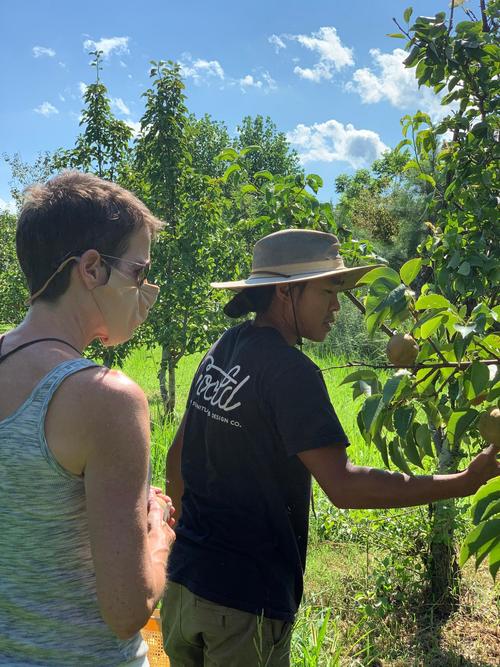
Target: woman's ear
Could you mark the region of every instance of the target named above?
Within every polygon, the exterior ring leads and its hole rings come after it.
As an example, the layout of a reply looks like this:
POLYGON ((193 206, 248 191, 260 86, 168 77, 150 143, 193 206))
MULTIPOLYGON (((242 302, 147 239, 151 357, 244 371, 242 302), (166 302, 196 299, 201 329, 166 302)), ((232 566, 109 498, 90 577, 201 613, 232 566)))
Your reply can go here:
POLYGON ((77 266, 80 277, 87 289, 91 290, 98 286, 105 284, 108 278, 108 271, 98 251, 93 249, 85 251, 81 256, 77 266))

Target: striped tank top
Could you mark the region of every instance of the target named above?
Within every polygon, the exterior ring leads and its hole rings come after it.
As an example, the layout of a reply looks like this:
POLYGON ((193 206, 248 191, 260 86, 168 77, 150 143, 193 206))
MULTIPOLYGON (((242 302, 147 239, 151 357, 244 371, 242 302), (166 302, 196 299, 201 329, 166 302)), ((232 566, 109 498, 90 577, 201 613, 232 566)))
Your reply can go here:
POLYGON ((83 477, 72 474, 61 467, 52 455, 45 438, 44 423, 50 400, 63 380, 70 375, 96 364, 86 359, 75 359, 58 364, 42 379, 22 405, 12 414, 0 422, 0 664, 12 667, 70 667, 147 666, 147 645, 139 634, 128 640, 120 640, 102 620, 97 601, 95 574, 90 547, 83 477))

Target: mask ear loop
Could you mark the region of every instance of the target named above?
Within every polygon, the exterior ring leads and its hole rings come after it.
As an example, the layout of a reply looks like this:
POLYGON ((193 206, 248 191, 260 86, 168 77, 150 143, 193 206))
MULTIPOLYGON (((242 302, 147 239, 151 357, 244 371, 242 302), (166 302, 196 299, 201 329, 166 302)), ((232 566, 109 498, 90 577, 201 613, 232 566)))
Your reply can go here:
POLYGON ((62 262, 55 272, 51 275, 41 288, 27 299, 23 305, 29 306, 33 304, 34 300, 40 296, 46 289, 50 283, 65 267, 70 261, 79 259, 79 256, 71 256, 62 262))

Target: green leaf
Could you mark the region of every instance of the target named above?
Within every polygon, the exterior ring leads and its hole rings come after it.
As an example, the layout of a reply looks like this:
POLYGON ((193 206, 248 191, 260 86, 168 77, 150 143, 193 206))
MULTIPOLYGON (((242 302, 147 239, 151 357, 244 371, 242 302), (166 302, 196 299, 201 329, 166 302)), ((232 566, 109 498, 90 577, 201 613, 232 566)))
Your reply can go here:
POLYGON ((422 258, 415 258, 409 260, 401 267, 400 272, 401 279, 405 284, 409 286, 418 275, 420 271, 422 264, 422 258))
POLYGON ((427 294, 419 297, 415 304, 416 310, 423 310, 431 308, 434 309, 452 308, 451 303, 444 296, 436 294, 427 294))
POLYGON ((237 151, 231 148, 227 148, 217 155, 216 159, 219 161, 233 161, 237 159, 238 159, 239 155, 238 155, 237 151))
POLYGON ((362 436, 365 440, 365 441, 369 443, 371 439, 371 437, 366 430, 364 425, 362 412, 360 411, 357 415, 356 420, 357 422, 358 428, 362 436))
POLYGON ((405 9, 403 16, 406 23, 408 23, 412 15, 413 9, 410 5, 409 7, 405 9))
POLYGON ((468 400, 475 398, 485 390, 489 385, 489 371, 487 365, 475 360, 475 362, 465 371, 463 380, 464 384, 465 395, 468 400))
POLYGON ((381 455, 383 461, 385 466, 389 469, 390 465, 388 455, 388 451, 386 439, 378 432, 373 435, 373 442, 381 455))
POLYGON ((376 394, 367 398, 361 409, 362 422, 366 431, 372 435, 371 430, 383 406, 380 394, 376 394))
POLYGON ((490 503, 496 500, 500 500, 500 475, 488 481, 487 483, 480 487, 472 499, 472 514, 473 522, 476 524, 483 520, 483 516, 490 503))
POLYGON ((460 266, 457 272, 459 274, 464 276, 468 276, 470 273, 471 267, 469 263, 470 262, 464 261, 460 266))
POLYGON ((452 413, 448 421, 447 428, 447 436, 450 444, 454 445, 458 444, 463 436, 473 423, 474 423, 478 416, 478 412, 472 408, 466 411, 457 411, 452 413))
POLYGON ((492 518, 496 515, 500 515, 500 497, 499 499, 494 500, 487 505, 481 517, 481 522, 492 518))
POLYGON ((492 546, 499 539, 500 533, 500 519, 493 519, 479 524, 478 526, 467 535, 460 551, 459 563, 461 568, 469 558, 473 555, 484 545, 491 543, 492 546))
POLYGON ((393 420, 396 431, 401 438, 405 438, 407 435, 413 421, 415 414, 415 408, 408 406, 404 406, 396 409, 394 413, 393 420))
POLYGON ((403 170, 405 172, 411 169, 416 169, 414 170, 420 171, 420 165, 414 160, 410 160, 404 165, 403 170))
POLYGON ((389 442, 388 446, 389 454, 391 459, 398 469, 407 474, 412 476, 412 472, 404 458, 402 451, 399 446, 398 440, 397 438, 389 442))
POLYGON ((240 153, 241 157, 242 155, 243 157, 252 152, 261 152, 263 148, 259 145, 255 144, 253 145, 249 145, 242 149, 240 153))
POLYGON ((482 545, 477 547, 474 554, 475 556, 475 563, 476 571, 485 558, 488 556, 489 552, 493 550, 497 545, 500 545, 500 532, 499 535, 495 538, 488 540, 482 545))
POLYGON ((257 188, 253 185, 251 184, 247 184, 243 186, 242 186, 240 190, 241 195, 242 194, 253 193, 258 192, 257 188))
POLYGON ((444 319, 446 319, 446 315, 439 315, 431 319, 422 324, 420 328, 420 335, 422 339, 426 339, 430 337, 439 327, 443 322, 444 319))
POLYGON ((264 179, 269 181, 273 181, 273 177, 272 173, 266 170, 262 170, 262 171, 255 172, 253 176, 255 180, 256 179, 264 179))
POLYGON ((382 311, 384 312, 389 311, 392 320, 407 307, 406 290, 405 284, 401 284, 392 290, 382 299, 373 312, 377 313, 382 311))
POLYGON ((441 416, 434 402, 430 401, 423 404, 422 406, 427 417, 429 424, 435 428, 439 428, 442 424, 441 416))
POLYGON ((417 443, 419 447, 423 454, 434 458, 434 452, 432 446, 432 440, 430 431, 428 426, 424 424, 419 424, 414 431, 414 436, 417 443))
POLYGON ((370 383, 378 379, 376 374, 373 370, 369 369, 359 369, 347 375, 342 381, 339 386, 357 381, 362 380, 370 383))
POLYGON ((414 465, 423 469, 424 469, 419 451, 418 451, 414 437, 413 429, 410 429, 404 438, 401 439, 401 445, 403 449, 407 459, 414 465))
POLYGON ((391 400, 399 395, 404 385, 409 383, 408 375, 404 374, 397 374, 392 377, 388 379, 384 387, 383 392, 383 401, 386 406, 391 402, 391 400))
POLYGON ((489 569, 492 577, 496 581, 496 576, 500 567, 500 544, 496 544, 491 551, 489 557, 489 569))
POLYGON ((406 68, 407 67, 413 67, 416 63, 418 59, 421 55, 421 51, 419 46, 414 46, 407 57, 403 62, 406 68))
POLYGON ((430 175, 422 172, 418 174, 418 178, 429 183, 435 188, 436 184, 435 179, 430 175))
POLYGON ((405 35, 404 35, 401 33, 390 33, 385 36, 387 36, 391 38, 405 39, 405 35))
POLYGON ((437 370, 432 372, 428 369, 419 369, 416 374, 416 381, 419 383, 416 388, 419 393, 424 393, 426 390, 432 383, 435 379, 438 372, 437 370))
POLYGON ((240 165, 236 164, 231 164, 225 171, 222 177, 223 182, 227 182, 228 178, 234 173, 241 170, 241 169, 240 165))
POLYGON ((358 281, 357 285, 372 284, 375 280, 383 279, 384 283, 389 287, 395 287, 400 284, 400 279, 398 273, 394 270, 388 267, 380 267, 371 270, 367 273, 358 281))

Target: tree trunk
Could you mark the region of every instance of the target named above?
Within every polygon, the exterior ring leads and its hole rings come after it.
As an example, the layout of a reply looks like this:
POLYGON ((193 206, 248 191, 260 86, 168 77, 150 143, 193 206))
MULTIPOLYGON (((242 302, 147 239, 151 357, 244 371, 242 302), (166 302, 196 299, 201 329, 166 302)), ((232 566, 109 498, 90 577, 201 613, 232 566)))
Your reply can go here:
POLYGON ((170 355, 168 362, 168 370, 169 392, 169 399, 167 404, 166 409, 167 414, 172 414, 175 408, 176 396, 176 383, 175 381, 176 377, 175 373, 176 369, 176 360, 170 355))
MULTIPOLYGON (((448 617, 456 607, 458 600, 458 589, 460 581, 460 570, 458 566, 454 537, 456 513, 456 502, 452 500, 440 501, 429 505, 429 509, 432 519, 431 535, 427 563, 428 582, 431 602, 436 606, 434 613, 442 618, 448 617)), ((439 455, 438 474, 448 474, 456 472, 458 468, 459 459, 449 447, 448 443, 441 428, 432 435, 439 455)))
POLYGON ((166 416, 170 415, 173 411, 175 407, 176 392, 175 383, 175 378, 176 360, 167 347, 162 346, 162 353, 160 367, 158 374, 160 388, 160 392, 166 416), (167 372, 168 374, 168 387, 167 384, 167 372))

